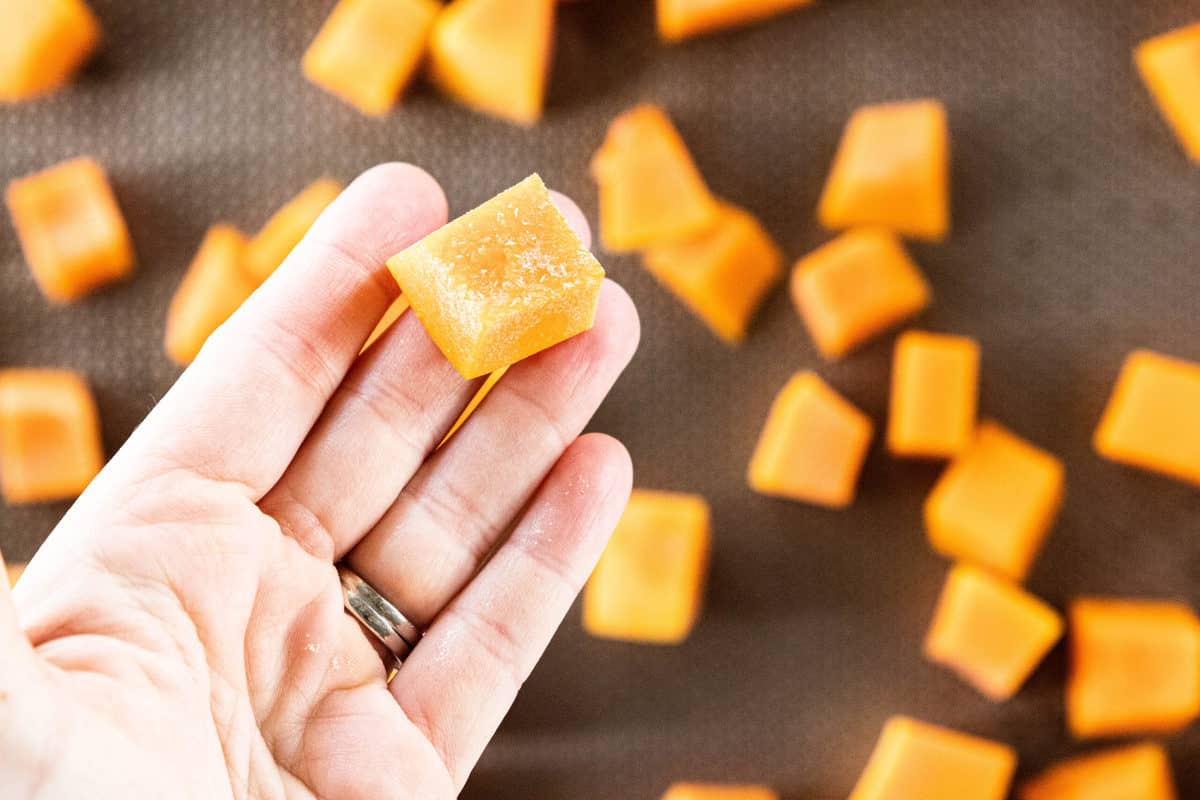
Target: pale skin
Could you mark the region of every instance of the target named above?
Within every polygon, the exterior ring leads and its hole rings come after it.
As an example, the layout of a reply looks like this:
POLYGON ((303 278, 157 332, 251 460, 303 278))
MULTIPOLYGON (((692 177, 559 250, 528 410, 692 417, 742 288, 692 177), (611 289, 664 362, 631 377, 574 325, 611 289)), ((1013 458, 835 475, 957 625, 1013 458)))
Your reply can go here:
MULTIPOLYGON (((360 358, 357 353, 397 292, 384 260, 447 221, 446 200, 434 179, 414 167, 392 163, 364 173, 328 210, 285 264, 219 331, 49 537, 11 596, 0 580, 0 798, 450 798, 456 796, 597 560, 627 500, 632 472, 624 447, 606 435, 579 434, 637 348, 639 322, 627 295, 610 281, 603 288, 595 329, 516 364, 461 430, 440 450, 438 444, 479 385, 460 378, 409 313, 360 358), (334 563, 343 559, 428 632, 389 685, 389 665, 356 621, 345 613, 334 563)), ((559 206, 585 241, 588 227, 571 201, 558 197, 559 206)))

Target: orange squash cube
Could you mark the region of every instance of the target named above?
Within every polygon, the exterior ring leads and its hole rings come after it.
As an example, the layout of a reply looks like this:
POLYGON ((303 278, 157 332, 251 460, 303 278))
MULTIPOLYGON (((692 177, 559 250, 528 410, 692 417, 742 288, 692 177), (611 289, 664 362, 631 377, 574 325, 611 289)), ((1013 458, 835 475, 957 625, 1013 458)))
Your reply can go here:
POLYGON ((845 130, 819 203, 818 216, 821 224, 830 230, 873 225, 886 228, 908 237, 936 241, 944 239, 949 229, 949 151, 946 112, 941 103, 932 99, 862 107, 852 115, 845 130))
POLYGON ((1019 794, 1020 800, 1176 800, 1177 796, 1168 755, 1163 746, 1149 743, 1111 749, 1064 761, 1024 784, 1019 794))
POLYGON ((1200 73, 1196 66, 1200 61, 1200 22, 1158 36, 1142 42, 1135 50, 1135 62, 1143 80, 1167 122, 1173 130, 1187 155, 1194 161, 1200 162, 1200 73))
POLYGON ((305 54, 302 65, 305 76, 312 82, 368 115, 382 116, 392 109, 421 64, 434 21, 441 8, 437 0, 340 0, 305 54))
POLYGON ((453 0, 442 12, 433 29, 430 46, 430 74, 435 84, 453 99, 475 110, 522 125, 531 125, 541 119, 553 45, 556 0, 453 0))
POLYGON ((468 379, 490 373, 592 328, 605 271, 584 246, 554 204, 539 176, 533 175, 388 260, 388 266, 429 335, 460 373, 468 379))
POLYGON ((1180 603, 1131 600, 1081 599, 1072 604, 1070 614, 1072 663, 1066 690, 1067 719, 1071 732, 1079 738, 1172 733, 1189 726, 1200 714, 1200 623, 1190 608, 1180 603))
POLYGON ((0 71, 0 103, 15 103, 49 93, 68 83, 98 45, 101 37, 100 25, 89 7, 81 0, 0 0, 0 71))
POLYGON ((246 239, 242 233, 228 225, 217 225, 210 229, 170 304, 166 319, 165 348, 168 356, 179 365, 186 366, 193 361, 210 335, 234 313, 258 286, 243 267, 246 239))
POLYGON ((669 787, 661 800, 778 800, 778 794, 768 787, 757 785, 737 785, 676 783, 669 787))
POLYGON ((978 342, 972 338, 911 331, 900 335, 894 351, 887 443, 890 452, 898 456, 930 458, 951 458, 969 447, 975 430, 979 379, 980 348, 978 342))
POLYGON ((1095 450, 1108 459, 1152 471, 1200 486, 1200 364, 1172 358, 1144 350, 1132 353, 1126 361, 1094 438, 1095 450))
POLYGON ((101 287, 131 275, 135 259, 127 228, 103 167, 91 159, 83 158, 62 163, 47 170, 12 182, 6 191, 6 201, 30 269, 43 294, 54 303, 72 302, 101 287))
POLYGON ((925 654, 932 662, 949 668, 992 701, 1004 701, 1015 694, 1062 635, 1063 623, 1061 616, 1050 606, 1019 588, 970 565, 956 565, 950 571, 925 643, 925 654))
POLYGON ((812 372, 799 372, 789 381, 774 400, 748 470, 748 483, 755 492, 831 508, 845 508, 853 502, 857 482, 873 433, 873 424, 869 418, 812 372))
POLYGON ((657 20, 660 37, 665 41, 674 42, 720 30, 752 24, 797 8, 811 4, 812 0, 657 0, 657 20))
POLYGON ((299 243, 324 210, 338 197, 343 187, 339 182, 329 179, 321 179, 310 185, 280 209, 247 245, 244 258, 245 270, 257 281, 261 283, 267 279, 299 243))
POLYGON ((7 564, 6 569, 7 577, 10 587, 15 586, 17 582, 23 573, 26 567, 26 564, 7 564))
POLYGON ((867 341, 926 308, 931 300, 930 290, 920 271, 895 235, 881 229, 860 229, 846 233, 799 260, 792 273, 791 288, 793 300, 819 351, 827 360, 840 358, 867 341))
POLYGON ((849 800, 1005 800, 1017 761, 1016 753, 1006 745, 903 717, 895 717, 888 721, 864 772, 851 795, 849 800))
POLYGON ((924 514, 928 538, 934 550, 946 557, 972 563, 1010 580, 1023 582, 1057 514, 1063 496, 1064 468, 1057 458, 1027 442, 990 420, 979 425, 973 444, 947 467, 925 503, 924 514))
POLYGON ((730 343, 738 343, 744 339, 751 319, 768 292, 782 276, 782 254, 760 222, 752 214, 725 203, 714 226, 705 232, 685 241, 652 246, 643 253, 645 266, 661 283, 673 292, 719 336, 730 343))
POLYGON ((83 378, 68 371, 31 369, 0 370, 0 492, 6 502, 13 505, 73 499, 81 493, 101 469, 104 461, 98 414, 91 391, 83 378))
POLYGON ((643 104, 621 114, 611 124, 604 142, 591 161, 591 172, 599 187, 600 236, 606 249, 615 252, 625 252, 683 240, 700 235, 717 223, 720 216, 720 205, 710 192, 681 137, 667 115, 659 107, 643 104))
POLYGON ((634 490, 628 505, 606 549, 585 588, 583 600, 583 626, 592 636, 653 644, 678 644, 688 637, 699 616, 711 545, 709 506, 702 496, 662 491, 634 490))

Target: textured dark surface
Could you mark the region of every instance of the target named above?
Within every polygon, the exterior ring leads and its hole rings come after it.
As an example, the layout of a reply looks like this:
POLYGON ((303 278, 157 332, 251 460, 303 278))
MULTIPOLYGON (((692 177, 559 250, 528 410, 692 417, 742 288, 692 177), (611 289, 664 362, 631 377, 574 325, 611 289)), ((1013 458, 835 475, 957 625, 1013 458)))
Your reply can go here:
MULTIPOLYGON (((651 0, 592 0, 564 9, 547 119, 530 132, 474 116, 420 88, 386 122, 367 120, 304 82, 297 62, 332 3, 328 0, 93 0, 109 34, 106 51, 75 88, 49 101, 0 112, 0 178, 4 181, 80 153, 96 155, 109 167, 141 258, 137 279, 66 309, 50 309, 34 289, 9 226, 0 227, 0 365, 64 365, 86 371, 97 391, 108 449, 114 451, 176 376, 160 347, 165 305, 208 224, 223 219, 253 230, 283 200, 324 172, 347 179, 377 161, 406 158, 439 176, 456 211, 464 210, 536 169, 594 216, 595 194, 585 167, 611 116, 640 99, 668 106, 715 190, 760 214, 792 258, 827 239, 812 220, 821 183, 847 113, 864 102, 929 95, 947 102, 953 134, 954 231, 947 244, 912 248, 935 288, 936 300, 921 326, 980 336, 984 349, 983 410, 1067 460, 1069 492, 1063 515, 1029 583, 1056 605, 1079 593, 1170 595, 1200 601, 1200 492, 1100 461, 1088 442, 1123 355, 1139 345, 1200 359, 1200 180, 1157 117, 1130 64, 1137 40, 1200 17, 1200 3, 1177 0, 832 0, 758 28, 666 49, 653 41, 651 0)), ((859 503, 837 514, 757 497, 744 487, 744 467, 772 396, 794 370, 812 365, 883 423, 891 339, 833 366, 820 365, 783 291, 773 296, 743 349, 727 350, 630 259, 601 256, 612 275, 628 287, 642 311, 644 345, 593 425, 627 441, 642 486, 702 492, 715 508, 715 558, 704 619, 689 642, 678 648, 636 647, 588 639, 572 614, 464 793, 468 798, 655 798, 672 778, 762 780, 795 800, 846 796, 888 714, 903 712, 1013 742, 1025 774, 1074 749, 1063 732, 1061 647, 1015 701, 996 707, 921 659, 918 648, 946 567, 925 546, 918 511, 938 469, 889 459, 876 445, 864 470, 859 503)), ((64 508, 0 509, 0 547, 14 559, 30 556, 64 508)), ((1200 797, 1200 734, 1173 740, 1182 797, 1200 797)))

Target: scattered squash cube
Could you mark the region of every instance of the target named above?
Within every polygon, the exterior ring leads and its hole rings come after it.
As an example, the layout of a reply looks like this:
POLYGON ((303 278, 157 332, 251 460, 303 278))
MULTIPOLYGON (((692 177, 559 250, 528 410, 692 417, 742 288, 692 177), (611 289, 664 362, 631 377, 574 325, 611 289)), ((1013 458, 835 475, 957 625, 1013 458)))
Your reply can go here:
POLYGON ((634 490, 628 505, 585 589, 583 601, 583 623, 585 630, 597 637, 656 644, 678 644, 688 637, 699 616, 710 551, 710 514, 707 502, 701 496, 669 492, 634 490))
POLYGON ((851 795, 849 800, 1005 800, 1017 762, 1016 753, 1006 745, 903 717, 895 717, 888 721, 864 772, 851 795))
POLYGON ((442 12, 434 25, 430 46, 430 74, 435 84, 455 100, 475 110, 523 125, 533 125, 542 115, 553 42, 556 0, 453 0, 442 12))
POLYGON ((71 302, 107 284, 127 277, 133 270, 135 258, 126 225, 103 167, 92 159, 82 158, 62 163, 42 172, 12 182, 7 189, 6 200, 21 244, 33 275, 44 295, 55 304, 71 302))
POLYGON ((433 24, 441 8, 437 0, 340 0, 303 57, 302 65, 305 76, 312 82, 368 115, 382 116, 392 109, 421 64, 433 24))
POLYGON ((15 103, 52 92, 70 81, 80 67, 93 53, 101 38, 100 25, 89 7, 81 0, 0 0, 0 17, 4 22, 0 35, 0 103, 15 103))
POLYGON ((911 331, 900 335, 894 353, 887 440, 889 451, 898 456, 930 458, 948 458, 958 455, 970 445, 975 431, 979 377, 980 346, 973 338, 911 331))
POLYGON ((656 106, 643 104, 621 114, 611 124, 604 142, 591 161, 591 172, 599 187, 599 210, 600 235, 606 249, 615 252, 627 252, 695 237, 716 224, 720 215, 720 205, 710 192, 681 137, 666 114, 656 106))
POLYGON ((813 0, 657 0, 657 20, 660 37, 665 41, 674 42, 720 30, 752 24, 776 15, 810 4, 813 0))
POLYGON ((26 564, 19 564, 7 564, 6 569, 7 577, 10 587, 15 586, 17 582, 23 573, 26 567, 26 564))
POLYGON ((1057 458, 1027 442, 992 421, 981 422, 972 445, 948 466, 925 503, 924 514, 928 537, 933 549, 946 557, 976 564, 1002 577, 1019 582, 1025 578, 1057 514, 1063 496, 1064 468, 1057 458))
POLYGON ((1180 603, 1129 600, 1081 599, 1072 604, 1070 611, 1072 665, 1067 684, 1066 703, 1069 729, 1079 738, 1168 733, 1183 729, 1200 715, 1200 623, 1190 608, 1180 603))
POLYGON ((937 241, 944 239, 949 229, 949 151, 946 113, 942 104, 932 99, 867 106, 859 109, 851 117, 845 130, 819 203, 818 216, 821 224, 829 230, 878 225, 909 237, 937 241))
POLYGON ((8 504, 24 504, 73 499, 81 493, 101 469, 104 461, 98 414, 92 394, 85 380, 72 372, 35 369, 0 370, 0 492, 8 504))
POLYGON ((370 347, 409 309, 410 305, 407 297, 401 293, 387 309, 368 338, 360 353, 365 351, 370 347))
POLYGON ((535 174, 393 257, 387 264, 431 338, 463 376, 469 379, 490 373, 592 328, 605 271, 584 246, 554 204, 541 179, 535 174))
POLYGON ((853 502, 857 482, 873 433, 873 424, 869 418, 812 372, 799 372, 786 384, 774 401, 749 467, 748 480, 752 489, 760 493, 832 508, 845 508, 853 502))
POLYGON ((757 785, 736 785, 714 784, 676 783, 669 787, 661 800, 778 800, 778 794, 768 787, 757 785))
POLYGON ((1164 117, 1173 130, 1188 156, 1194 161, 1200 162, 1200 71, 1196 66, 1200 61, 1200 22, 1158 36, 1142 42, 1135 50, 1135 62, 1144 81, 1164 117))
POLYGON ((647 269, 709 325, 716 334, 728 342, 737 343, 743 340, 752 317, 770 289, 778 282, 782 273, 782 254, 760 222, 748 212, 724 203, 713 227, 691 239, 649 247, 643 254, 647 269))
POLYGON ((343 187, 339 182, 329 179, 322 179, 313 183, 281 208, 248 244, 245 252, 244 261, 245 268, 252 278, 261 283, 267 279, 299 243, 321 214, 341 192, 343 187))
POLYGON ((217 225, 210 229, 169 306, 166 323, 165 348, 170 358, 183 367, 193 362, 210 335, 234 313, 253 292, 257 285, 243 267, 246 239, 242 233, 228 225, 217 225))
POLYGON ((1143 350, 1132 353, 1126 361, 1094 439, 1095 450, 1108 459, 1159 473, 1200 486, 1200 364, 1167 357, 1150 351, 1143 350))
POLYGON ((926 308, 931 299, 928 285, 898 239, 892 233, 879 229, 860 229, 846 233, 799 260, 792 271, 791 288, 793 300, 819 351, 826 359, 837 359, 879 334, 926 308))
POLYGON ((1021 800, 1177 800, 1168 754, 1161 745, 1146 743, 1112 749, 1064 761, 1024 784, 1019 794, 1021 800))
POLYGON ((956 565, 950 571, 925 643, 925 655, 935 663, 949 668, 987 697, 995 701, 1007 700, 1015 694, 1062 635, 1063 623, 1061 616, 1050 606, 1019 588, 972 566, 956 565))

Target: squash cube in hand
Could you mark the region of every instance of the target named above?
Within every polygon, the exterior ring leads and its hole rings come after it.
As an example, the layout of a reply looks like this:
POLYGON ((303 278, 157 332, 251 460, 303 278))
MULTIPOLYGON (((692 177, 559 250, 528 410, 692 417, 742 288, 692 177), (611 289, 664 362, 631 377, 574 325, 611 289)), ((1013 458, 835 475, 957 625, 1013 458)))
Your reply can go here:
POLYGON ((1189 607, 1178 603, 1129 600, 1083 599, 1074 603, 1070 610, 1072 664, 1066 691, 1067 720, 1072 733, 1079 738, 1168 733, 1183 729, 1200 715, 1200 623, 1189 607))
POLYGON ((709 190, 681 137, 666 114, 656 106, 640 105, 618 116, 610 125, 606 139, 592 160, 591 170, 599 188, 600 237, 606 249, 615 252, 625 252, 683 240, 702 234, 719 221, 720 206, 709 190))
POLYGON ((931 661, 949 668, 994 702, 1006 700, 1013 696, 1062 635, 1063 621, 1054 609, 1021 589, 972 566, 956 565, 951 569, 925 643, 925 653, 931 661))
POLYGON ((433 23, 441 8, 437 0, 340 0, 303 57, 303 70, 309 80, 369 115, 382 116, 392 108, 420 66, 433 23))
POLYGON ((91 392, 85 381, 74 373, 55 370, 11 369, 0 371, 0 493, 9 504, 21 504, 73 499, 83 491, 103 466, 104 460, 97 409, 91 392))
POLYGON ((819 351, 826 359, 837 359, 874 337, 927 307, 930 301, 930 290, 920 271, 894 235, 881 229, 861 229, 848 232, 798 261, 793 270, 791 288, 793 300, 819 351))
POLYGON ((1096 450, 1103 456, 1112 460, 1162 474, 1200 486, 1200 364, 1167 357, 1150 351, 1135 351, 1126 361, 1094 439, 1096 450))
POLYGON ((554 205, 540 177, 534 175, 449 224, 389 260, 388 266, 432 340, 466 379, 474 378, 497 370, 592 328, 605 272, 554 205))
POLYGON ((133 270, 135 258, 126 225, 104 170, 96 161, 84 158, 65 162, 42 172, 12 182, 7 189, 6 200, 21 244, 33 275, 44 295, 54 303, 72 302, 105 285, 127 277, 133 270))
POLYGON ((802 372, 793 377, 775 399, 750 464, 748 478, 751 488, 760 493, 832 508, 848 507, 854 499, 857 481, 873 434, 873 425, 870 419, 812 372, 802 372))
POLYGON ((728 204, 722 204, 717 222, 707 231, 687 240, 650 247, 643 255, 646 268, 699 316, 719 336, 731 344, 744 340, 751 319, 768 292, 778 281, 782 272, 782 254, 758 220, 748 212, 728 204))
POLYGON ((850 800, 1005 800, 1018 759, 1012 749, 999 743, 898 716, 888 722, 861 778, 850 796, 850 800))
POLYGON ((898 456, 929 458, 948 458, 959 454, 969 446, 974 436, 978 393, 980 350, 978 342, 971 338, 911 331, 901 335, 897 341, 894 353, 887 441, 889 451, 898 456))
POLYGON ((979 565, 1002 577, 1019 582, 1025 578, 1057 514, 1063 494, 1064 472, 1061 461, 988 420, 980 425, 972 445, 947 467, 925 503, 924 514, 928 538, 934 550, 946 557, 979 565))
POLYGON ((822 226, 831 229, 878 226, 908 237, 938 241, 944 239, 949 229, 949 152, 946 113, 941 103, 932 99, 862 107, 854 113, 847 125, 819 204, 818 215, 822 226))
POLYGON ((708 504, 701 496, 636 489, 607 547, 585 588, 583 603, 583 628, 596 637, 660 644, 678 644, 688 637, 700 613, 710 550, 710 514, 708 504))

